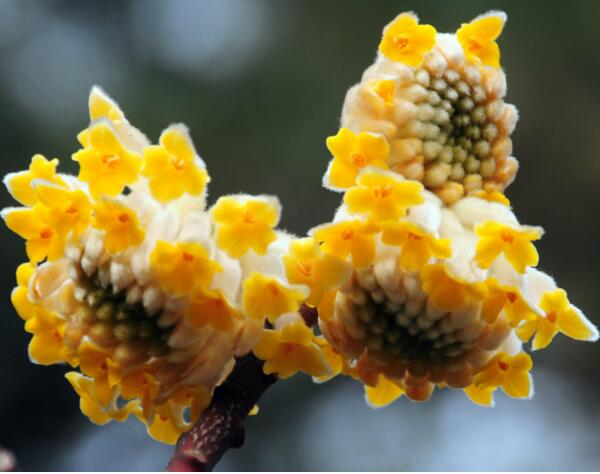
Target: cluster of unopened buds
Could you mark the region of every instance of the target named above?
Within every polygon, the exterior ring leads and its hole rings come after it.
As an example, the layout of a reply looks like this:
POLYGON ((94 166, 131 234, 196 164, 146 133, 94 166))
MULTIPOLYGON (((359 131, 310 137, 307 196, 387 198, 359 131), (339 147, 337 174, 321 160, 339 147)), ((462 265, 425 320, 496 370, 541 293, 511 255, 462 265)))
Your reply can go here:
POLYGON ((413 400, 427 401, 436 387, 461 389, 476 403, 489 406, 498 387, 513 398, 532 397, 531 358, 523 346, 532 339, 532 350, 545 348, 559 332, 578 340, 597 340, 598 332, 548 275, 536 269, 538 255, 533 243, 542 236, 542 228, 520 225, 503 192, 518 171, 509 137, 517 122, 517 108, 503 102, 507 86, 496 41, 507 19, 502 12, 491 12, 462 25, 455 34, 439 34, 431 25, 421 25, 413 13, 403 13, 385 27, 376 60, 346 95, 339 131, 325 142, 333 156, 323 180, 326 187, 343 193, 343 202, 332 221, 313 228, 304 239, 276 229, 281 211, 277 197, 237 195, 220 197, 207 209, 206 188, 210 179, 184 125, 169 125, 155 146, 127 121, 119 106, 99 88, 92 88, 89 100, 91 124, 77 136, 81 148, 71 156, 80 166, 78 177, 57 173, 58 160, 35 155, 28 170, 7 175, 4 184, 22 207, 4 209, 2 215, 8 227, 26 240, 27 262, 19 266, 12 302, 32 336, 28 351, 32 360, 41 364, 67 363, 75 369, 65 375, 79 396, 82 413, 100 424, 134 415, 147 425, 150 436, 171 444, 194 423, 209 404, 214 391, 233 370, 237 358, 251 352, 264 361, 263 371, 285 379, 301 371, 322 382, 342 373, 364 383, 368 403, 381 407, 404 395, 413 400), (318 309, 318 325, 310 328, 299 313, 302 306, 318 309))

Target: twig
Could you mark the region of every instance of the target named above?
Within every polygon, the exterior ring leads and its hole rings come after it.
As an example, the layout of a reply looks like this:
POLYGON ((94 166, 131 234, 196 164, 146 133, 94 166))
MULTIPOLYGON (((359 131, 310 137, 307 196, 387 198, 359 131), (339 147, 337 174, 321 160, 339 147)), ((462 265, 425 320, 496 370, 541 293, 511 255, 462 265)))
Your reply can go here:
POLYGON ((16 471, 16 459, 12 453, 0 447, 0 472, 12 472, 16 471))
MULTIPOLYGON (((174 454, 166 469, 171 472, 203 472, 210 471, 228 449, 242 446, 244 441, 244 420, 266 390, 278 380, 275 375, 266 375, 262 370, 263 362, 250 353, 236 361, 235 368, 224 383, 215 390, 210 406, 202 414, 191 430, 181 436, 176 446, 174 454)), ((311 327, 317 323, 318 315, 317 309, 302 305, 300 312, 307 325, 311 327)))
POLYGON ((211 470, 228 448, 242 446, 244 439, 244 420, 266 389, 276 382, 277 378, 273 375, 265 375, 262 369, 263 362, 251 354, 238 359, 233 371, 224 383, 215 390, 211 404, 203 414, 191 430, 181 436, 177 444, 175 453, 170 462, 167 469, 172 472, 203 472, 211 470))

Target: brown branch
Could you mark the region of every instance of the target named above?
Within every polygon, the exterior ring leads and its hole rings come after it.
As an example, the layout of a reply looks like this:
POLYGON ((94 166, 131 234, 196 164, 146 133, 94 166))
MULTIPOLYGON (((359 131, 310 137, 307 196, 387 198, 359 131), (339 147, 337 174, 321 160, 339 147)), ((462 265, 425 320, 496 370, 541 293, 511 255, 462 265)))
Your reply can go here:
MULTIPOLYGON (((225 382, 215 390, 211 403, 190 431, 183 434, 178 441, 174 454, 166 470, 172 472, 201 472, 210 471, 228 449, 242 446, 244 441, 244 420, 266 390, 277 381, 276 375, 266 375, 262 370, 263 362, 250 353, 236 361, 234 369, 225 382)), ((309 328, 317 323, 318 313, 316 309, 303 305, 299 310, 309 328)))
POLYGON ((262 369, 263 363, 251 353, 237 360, 234 370, 225 382, 215 390, 211 404, 201 416, 191 430, 181 436, 176 446, 175 452, 166 470, 173 472, 201 472, 210 471, 228 449, 242 446, 244 439, 244 420, 266 389, 276 382, 277 378, 273 375, 265 375, 262 369))
POLYGON ((10 452, 0 447, 0 472, 13 472, 17 469, 15 456, 10 452))

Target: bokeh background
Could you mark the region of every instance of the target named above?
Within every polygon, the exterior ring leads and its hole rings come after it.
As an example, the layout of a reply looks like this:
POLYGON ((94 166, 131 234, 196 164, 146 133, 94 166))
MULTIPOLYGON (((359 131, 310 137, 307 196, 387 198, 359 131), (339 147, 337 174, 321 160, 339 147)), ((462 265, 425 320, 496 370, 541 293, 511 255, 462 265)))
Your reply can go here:
MULTIPOLYGON (((156 0, 118 1, 0 0, 0 173, 24 169, 34 153, 61 158, 63 169, 75 170, 69 156, 77 149, 75 134, 87 125, 87 95, 92 84, 100 84, 119 101, 131 121, 156 141, 162 128, 175 121, 186 122, 212 176, 211 195, 235 192, 279 194, 284 206, 283 226, 298 234, 331 217, 340 197, 319 186, 329 156, 323 139, 336 132, 345 91, 372 61, 383 25, 403 10, 413 10, 441 31, 454 31, 462 22, 490 9, 504 9, 510 18, 500 43, 509 80, 508 101, 517 104, 522 115, 513 140, 522 169, 508 193, 522 222, 544 225, 547 233, 539 245, 543 268, 554 276, 592 320, 600 324, 600 223, 600 1, 420 1, 156 0)), ((404 399, 385 409, 374 411, 365 406, 360 385, 343 379, 318 386, 302 375, 278 384, 262 399, 260 415, 248 420, 246 446, 229 452, 218 468, 222 470, 595 470, 600 469, 600 344, 576 343, 559 337, 550 349, 534 354, 536 395, 533 401, 516 401, 499 394, 496 409, 472 406, 461 392, 439 391, 428 404, 414 404, 404 399)), ((66 368, 31 365, 25 352, 29 338, 9 301, 16 266, 26 258, 21 240, 4 228, 0 233, 0 442, 14 451, 24 470, 163 470, 172 449, 150 440, 138 422, 95 427, 80 413, 76 396, 63 378, 66 368)), ((8 194, 0 192, 0 205, 13 205, 8 194)))

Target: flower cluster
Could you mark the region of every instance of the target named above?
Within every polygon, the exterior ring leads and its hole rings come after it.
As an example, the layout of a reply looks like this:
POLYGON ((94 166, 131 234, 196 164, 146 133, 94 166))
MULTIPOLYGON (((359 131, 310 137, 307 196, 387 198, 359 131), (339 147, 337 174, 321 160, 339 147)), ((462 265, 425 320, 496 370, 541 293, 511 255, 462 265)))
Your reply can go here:
POLYGON ((438 34, 431 25, 420 25, 414 13, 402 13, 384 29, 376 62, 364 72, 361 82, 347 92, 339 132, 327 139, 327 147, 333 156, 323 180, 326 188, 344 192, 343 203, 332 222, 315 228, 309 233, 322 252, 352 266, 350 275, 336 287, 328 286, 320 299, 307 302, 318 305, 320 329, 328 342, 332 367, 365 383, 368 402, 375 406, 384 406, 405 393, 412 400, 427 400, 436 387, 460 388, 476 403, 489 406, 498 387, 511 397, 526 398, 534 393, 530 373, 533 361, 522 345, 533 338, 533 350, 545 348, 558 332, 579 340, 596 340, 599 332, 569 300, 553 279, 535 268, 539 258, 533 242, 542 237, 543 229, 520 224, 503 192, 518 170, 509 136, 517 121, 516 107, 503 103, 507 83, 499 62, 497 39, 507 18, 503 12, 490 12, 464 25, 454 34, 438 34))
POLYGON ((402 13, 385 28, 376 61, 363 74, 361 82, 348 91, 343 109, 340 132, 326 143, 334 157, 325 179, 325 185, 332 189, 345 189, 351 185, 357 170, 369 164, 384 169, 391 169, 409 179, 420 181, 448 205, 464 196, 487 192, 502 192, 512 181, 517 170, 517 162, 512 156, 512 143, 510 137, 518 118, 517 109, 503 100, 506 93, 506 77, 499 65, 500 54, 496 39, 502 31, 506 18, 503 12, 491 12, 464 25, 454 34, 438 34, 431 25, 419 25, 417 17, 411 13, 402 13))
POLYGON ((80 369, 66 375, 81 400, 81 410, 93 421, 100 424, 134 415, 146 423, 151 437, 173 444, 210 402, 212 391, 231 373, 236 357, 247 353, 260 341, 266 318, 273 322, 282 314, 296 312, 308 293, 307 287, 288 283, 280 257, 292 237, 275 229, 281 213, 278 199, 268 196, 231 195, 219 198, 210 209, 206 209, 207 172, 184 125, 172 125, 162 133, 156 146, 128 122, 120 108, 100 88, 92 88, 89 101, 91 124, 77 136, 82 148, 72 155, 80 167, 78 178, 56 172, 58 161, 35 155, 28 170, 7 175, 4 181, 10 193, 23 207, 5 209, 2 214, 7 226, 25 240, 29 261, 19 266, 12 301, 19 315, 25 320, 25 329, 33 335, 28 351, 32 360, 41 364, 67 363, 80 369))

